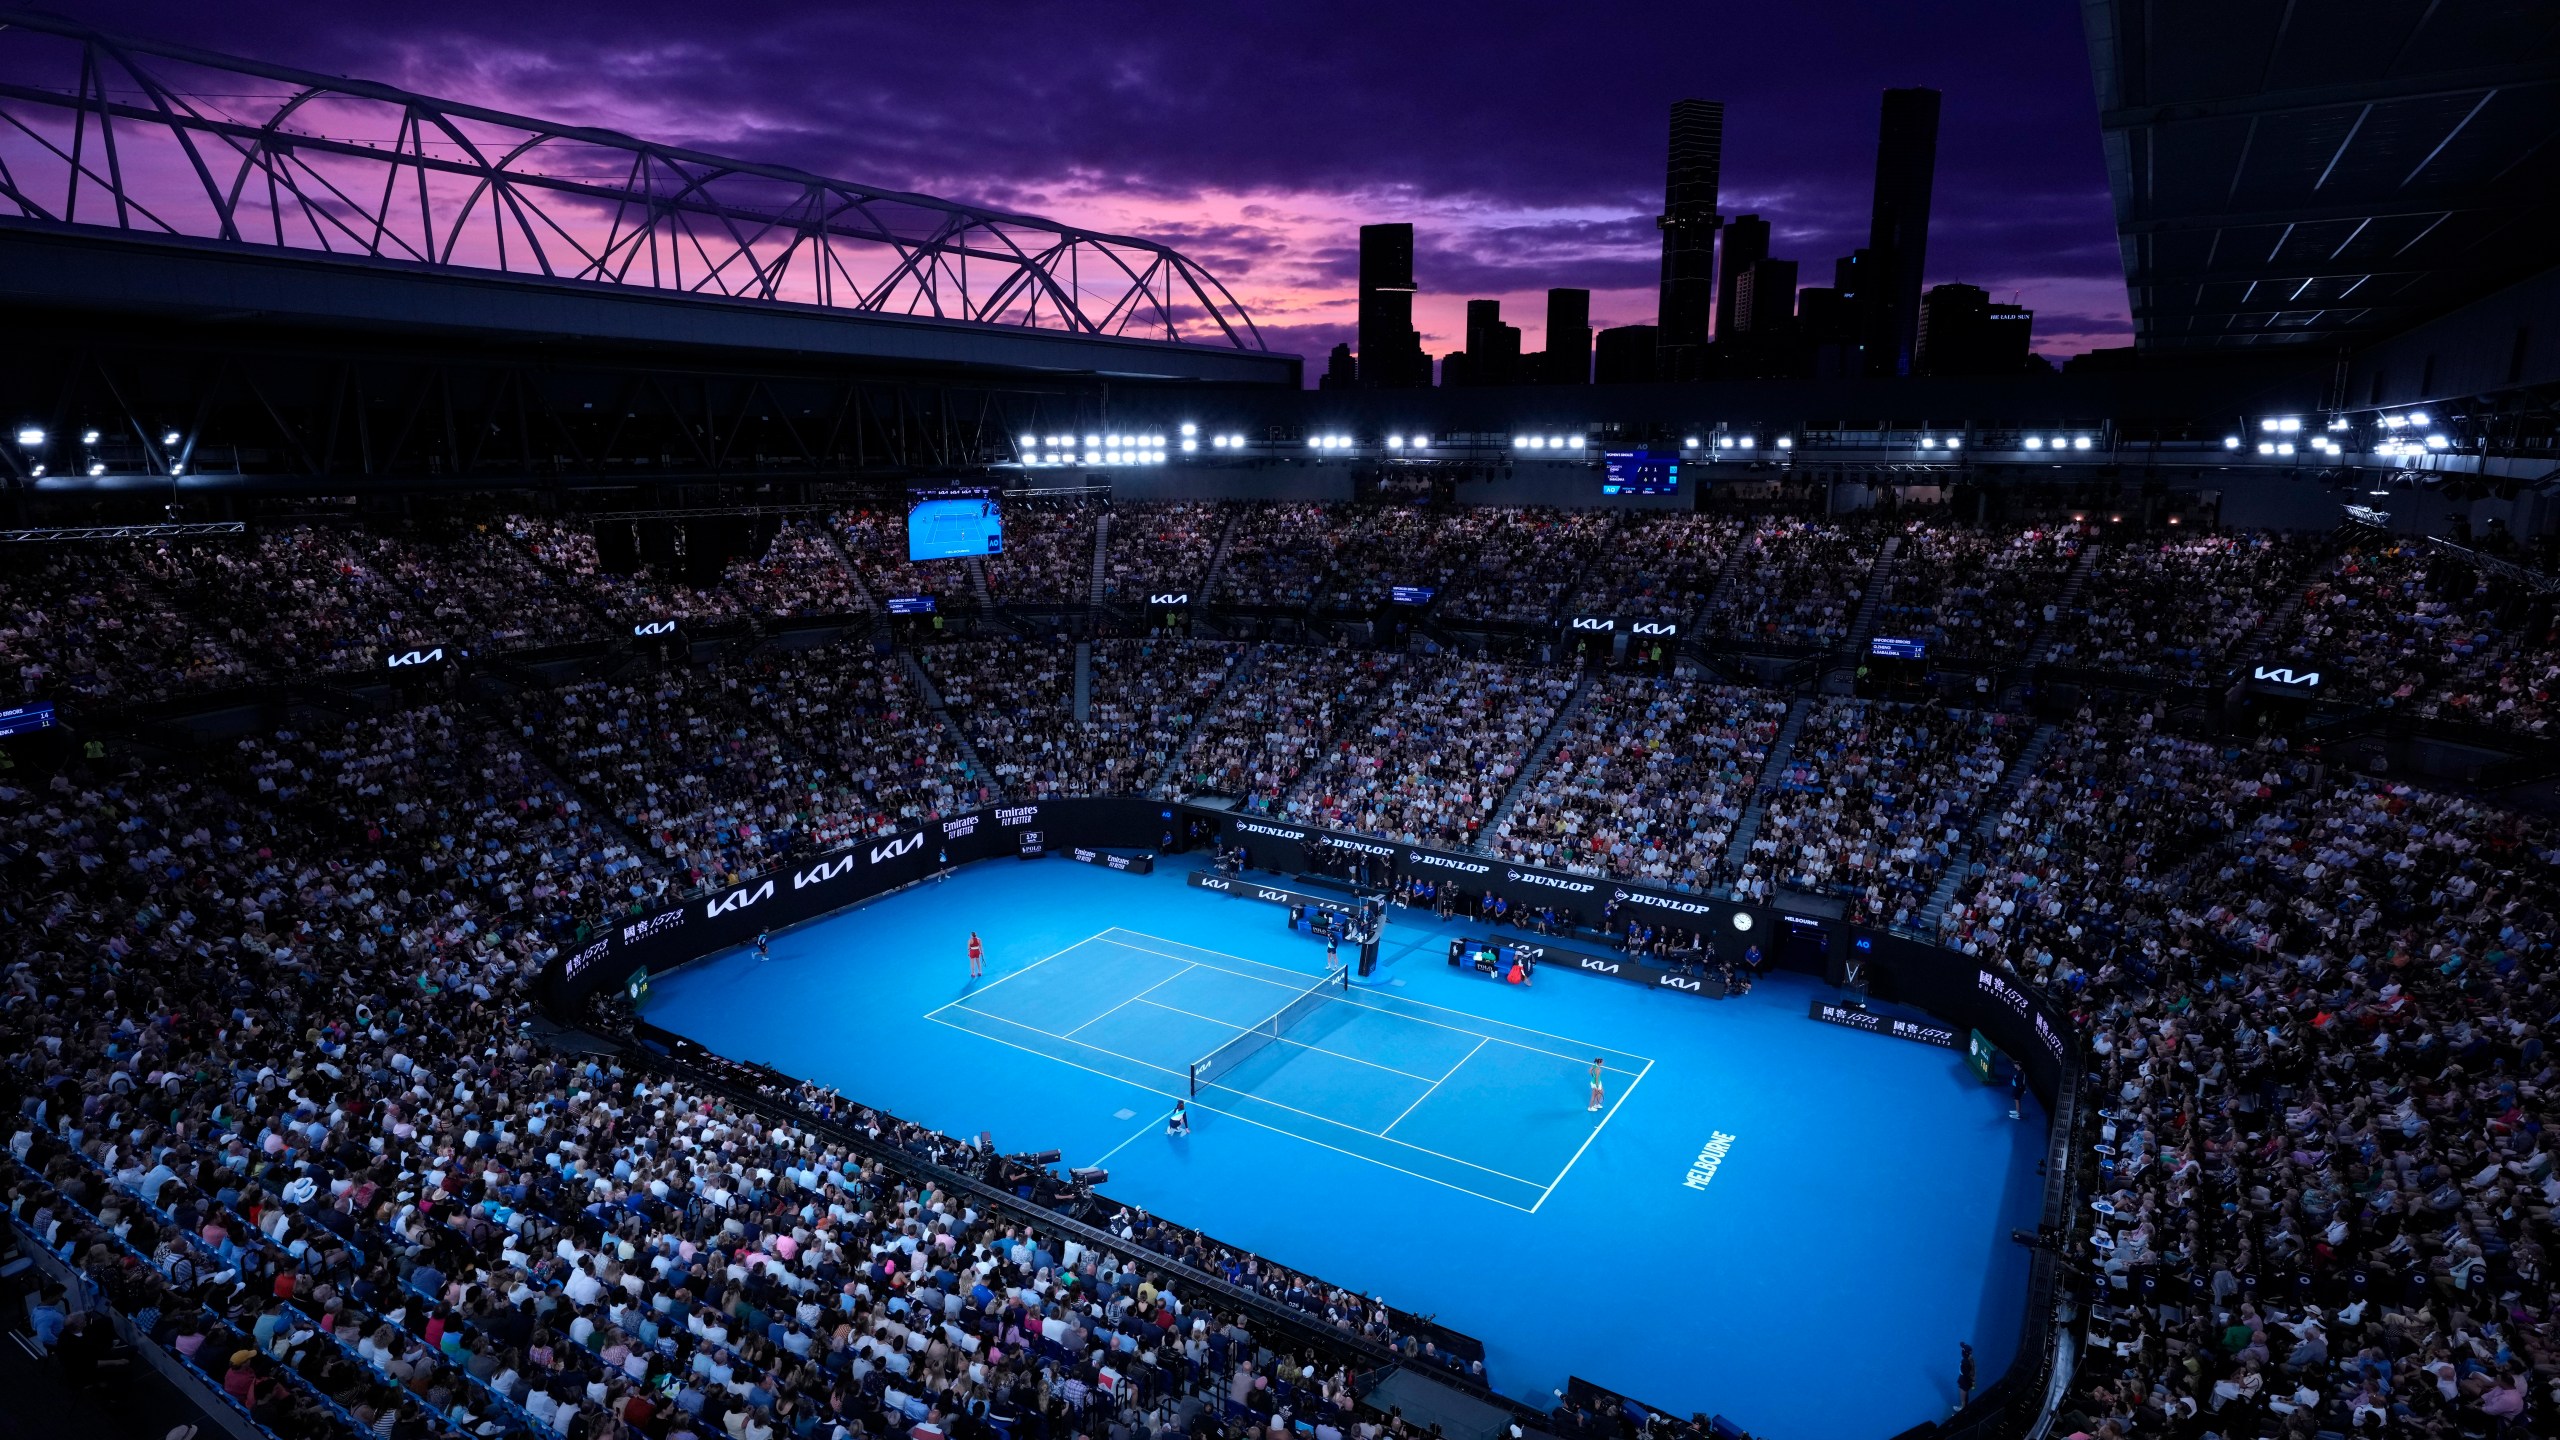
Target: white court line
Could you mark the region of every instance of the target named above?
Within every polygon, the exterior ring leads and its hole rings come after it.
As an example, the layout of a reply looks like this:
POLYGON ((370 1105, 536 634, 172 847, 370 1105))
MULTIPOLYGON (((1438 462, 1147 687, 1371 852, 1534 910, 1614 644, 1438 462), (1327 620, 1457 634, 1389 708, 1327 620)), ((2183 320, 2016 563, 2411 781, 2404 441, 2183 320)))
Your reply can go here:
MULTIPOLYGON (((1373 1157, 1359 1154, 1311 1137, 1205 1103, 1196 1098, 1162 1090, 1116 1075, 1013 1042, 985 1035, 981 1032, 969 1029, 938 1018, 938 1012, 930 1013, 923 1018, 978 1038, 1061 1064, 1168 1098, 1187 1099, 1194 1109, 1227 1117, 1296 1140, 1399 1173, 1492 1203, 1527 1213, 1535 1213, 1531 1207, 1526 1207, 1427 1175, 1421 1174, 1373 1157)), ((1390 1142, 1400 1144, 1404 1142, 1390 1142)))
MULTIPOLYGON (((1342 996, 1326 995, 1325 999, 1337 1003, 1349 1004, 1361 1009, 1406 1022, 1426 1025, 1497 1042, 1529 1052, 1585 1064, 1581 1055, 1547 1050, 1499 1035, 1488 1035, 1484 1032, 1412 1015, 1404 1015, 1380 1005, 1369 1004, 1359 999, 1342 996)), ((1471 1012, 1402 997, 1379 996, 1404 1004, 1420 1005, 1477 1020, 1489 1026, 1581 1044, 1585 1043, 1574 1038, 1515 1025, 1471 1012)), ((1189 961, 1195 966, 1282 988, 1303 988, 1303 984, 1293 986, 1286 982, 1203 962, 1189 961)), ((1624 1058, 1644 1061, 1648 1067, 1652 1062, 1651 1058, 1591 1041, 1594 1051, 1613 1053, 1624 1058)), ((1186 958, 1169 952, 1157 951, 1123 941, 1115 940, 1111 942, 1132 950, 1178 960, 1186 958)), ((1245 961, 1250 964, 1262 964, 1247 957, 1231 955, 1204 947, 1190 946, 1208 953, 1245 961)), ((1145 934, 1111 926, 1103 935, 1116 931, 1127 934, 1145 934)), ((1626 1074, 1635 1073, 1616 1066, 1603 1067, 1613 1073, 1626 1074)), ((1188 946, 1188 942, 1169 940, 1165 943, 1188 946)), ((1145 935, 1149 939, 1165 939, 1161 937, 1145 935)), ((1283 971, 1289 974, 1300 973, 1283 971)))
POLYGON ((1459 1070, 1479 1052, 1485 1043, 1489 1043, 1487 1039, 1479 1039, 1477 1046, 1438 1080, 1433 1081, 1429 1087, 1393 1121, 1389 1122, 1384 1131, 1380 1132, 1382 1136, 1389 1132, 1434 1092, 1448 1078, 1459 1070))
MULTIPOLYGON (((1170 975, 1116 1005, 1072 1029, 1060 1038, 1072 1038, 1075 1032, 1096 1023, 1130 1004, 1143 1000, 1146 995, 1197 967, 1190 962, 1184 962, 1184 969, 1170 975)), ((1152 1004, 1158 1002, 1147 1002, 1152 1004)))
MULTIPOLYGON (((1274 1035, 1278 1043, 1298 1046, 1312 1051, 1420 1081, 1431 1081, 1432 1077, 1423 1076, 1342 1052, 1334 1051, 1284 1035, 1274 1035)), ((1257 1028, 1201 1014, 1163 1003, 1149 1000, 1143 1002, 1153 1007, 1184 1015, 1242 1033, 1257 1028)))
POLYGON ((1072 943, 1017 970, 1001 976, 981 989, 975 989, 927 1013, 927 1019, 943 1009, 960 1004, 964 1001, 986 993, 1006 982, 1052 961, 1075 949, 1088 945, 1101 938, 1104 932, 1097 933, 1072 943))
POLYGON ((1103 1155, 1090 1163, 1089 1168, 1100 1168, 1111 1158, 1129 1145, 1148 1134, 1158 1125, 1162 1123, 1173 1113, 1169 1111, 1153 1118, 1139 1129, 1103 1155))
MULTIPOLYGON (((1507 1173, 1468 1160, 1388 1137, 1379 1132, 1366 1130, 1330 1116, 1288 1105, 1261 1095, 1212 1084, 1209 1088, 1227 1090, 1231 1093, 1245 1095, 1258 1103, 1299 1115, 1322 1124, 1379 1139, 1402 1148, 1524 1185, 1537 1186, 1540 1182, 1507 1173)), ((1070 1040, 1032 1025, 990 1012, 977 1010, 971 1007, 959 1006, 971 1013, 1052 1039, 1094 1050, 1099 1054, 1108 1055, 1148 1069, 1183 1078, 1187 1086, 1189 1078, 1188 1070, 1176 1070, 1080 1040, 1070 1040)), ((938 1018, 938 1010, 925 1018, 938 1018)))
POLYGON ((1640 1072, 1608 1110, 1567 1163, 1556 1179, 1530 1208, 1530 1213, 1534 1213, 1563 1181, 1593 1141, 1631 1096, 1633 1091, 1653 1066, 1649 1061, 1644 1071, 1640 1072))
MULTIPOLYGON (((1515 1024, 1461 1009, 1406 997, 1379 995, 1380 999, 1391 1000, 1399 1004, 1420 1006, 1466 1017, 1494 1027, 1566 1042, 1578 1046, 1588 1043, 1596 1050, 1612 1052, 1625 1058, 1643 1061, 1649 1066, 1653 1060, 1636 1052, 1619 1049, 1595 1042, 1586 1042, 1579 1038, 1515 1024)), ((1156 940, 1255 965, 1262 965, 1272 969, 1282 969, 1284 973, 1297 973, 1248 957, 1220 951, 1182 941, 1131 930, 1124 927, 1113 926, 1100 933, 1106 935, 1114 933, 1136 935, 1146 939, 1156 940)), ((1519 1048, 1562 1058, 1580 1060, 1579 1056, 1541 1050, 1537 1047, 1523 1044, 1497 1035, 1492 1038, 1519 1048)), ((1424 1020, 1420 1017, 1396 1015, 1395 1018, 1412 1020, 1416 1023, 1435 1024, 1440 1023, 1424 1020)), ((1202 962, 1193 962, 1203 964, 1203 968, 1217 969, 1227 973, 1246 974, 1218 966, 1209 966, 1202 962)), ((1183 959, 1187 957, 1166 954, 1165 958, 1183 959)), ((1281 984, 1285 982, 1265 980, 1264 983, 1281 984)), ((1140 946, 1127 946, 1132 949, 1145 950, 1140 946)), ((1395 1015, 1393 1011, 1382 1010, 1381 1013, 1395 1015)), ((1263 977, 1246 975, 1246 978, 1263 979, 1263 977)), ((1445 1026, 1441 1028, 1459 1029, 1463 1027, 1445 1026)), ((1482 1034, 1476 1031, 1462 1031, 1471 1034, 1482 1034)), ((1362 1008, 1379 1009, 1375 1005, 1362 1008)), ((1620 1069, 1617 1073, 1630 1073, 1620 1069)), ((1346 1003, 1361 1003, 1355 1000, 1346 1003)))

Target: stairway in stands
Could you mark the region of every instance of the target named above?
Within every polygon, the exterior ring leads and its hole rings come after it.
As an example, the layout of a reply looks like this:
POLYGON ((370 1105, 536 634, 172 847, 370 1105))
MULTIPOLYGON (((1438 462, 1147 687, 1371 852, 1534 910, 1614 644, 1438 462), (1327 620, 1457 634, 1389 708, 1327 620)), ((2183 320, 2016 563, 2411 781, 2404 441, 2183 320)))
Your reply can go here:
POLYGON ((969 580, 973 600, 983 616, 993 617, 996 609, 989 584, 984 556, 971 555, 964 558, 964 567, 969 580))
POLYGON ((1226 523, 1223 527, 1199 586, 1192 596, 1191 608, 1195 631, 1205 617, 1223 566, 1228 557, 1235 533, 1245 512, 1245 506, 1234 506, 1229 509, 1226 523))
POLYGON ((1479 849, 1491 853, 1492 842, 1535 776, 1542 770, 1569 729, 1574 719, 1598 687, 1599 681, 1595 671, 1585 669, 1567 703, 1563 705, 1529 753, 1488 821, 1479 832, 1479 849))
POLYGON ((1171 798, 1178 787, 1166 784, 1167 778, 1184 775, 1184 768, 1208 719, 1220 710, 1247 681, 1262 655, 1265 647, 1256 644, 1245 646, 1216 691, 1194 711, 1192 722, 1174 749, 1172 757, 1156 778, 1154 793, 1160 798, 1171 798))
POLYGON ((928 710, 940 720, 966 765, 968 779, 988 790, 989 801, 999 801, 1003 798, 1001 786, 973 746, 956 716, 952 714, 920 661, 912 651, 901 652, 908 678, 928 710))
POLYGON ((2008 667, 2009 673, 1996 701, 1998 709, 2013 711, 2025 705, 2025 692, 2035 665, 2052 662, 2048 652, 2064 617, 2072 613, 2086 589, 2105 542, 2101 539, 2086 540, 2075 563, 2049 602, 2053 618, 2040 623, 2023 652, 2023 661, 2008 667))
POLYGON ((1864 581, 1861 601, 1850 628, 1841 662, 1823 675, 1819 692, 1826 695, 1847 695, 1853 693, 1855 673, 1864 658, 1879 623, 1883 606, 1890 592, 1903 536, 1896 535, 1886 538, 1864 581))
POLYGON ((1760 827, 1768 799, 1786 767, 1815 702, 1811 698, 1798 697, 1791 702, 1788 714, 1770 747, 1749 802, 1728 843, 1720 873, 1727 879, 1739 875, 1760 827))
POLYGON ((1089 717, 1092 671, 1092 657, 1093 647, 1091 641, 1081 641, 1076 644, 1072 687, 1071 718, 1077 724, 1084 724, 1089 717))
POLYGON ((842 538, 833 525, 821 523, 815 528, 847 575, 854 593, 873 617, 872 637, 875 650, 885 650, 891 642, 890 620, 879 601, 870 591, 859 568, 843 545, 842 538))
POLYGON ((1103 603, 1107 572, 1107 561, 1111 516, 1108 511, 1103 511, 1096 519, 1093 557, 1090 570, 1086 600, 1089 605, 1098 607, 1103 603))
POLYGON ((1995 790, 1987 798, 1976 821, 1950 857, 1917 920, 1915 932, 1924 937, 1935 938, 1941 920, 1971 872, 1977 851, 1987 851, 2005 814, 2016 801, 2028 779, 2037 773, 2058 736, 2058 726, 2050 722, 2039 725, 2003 774, 1995 790))

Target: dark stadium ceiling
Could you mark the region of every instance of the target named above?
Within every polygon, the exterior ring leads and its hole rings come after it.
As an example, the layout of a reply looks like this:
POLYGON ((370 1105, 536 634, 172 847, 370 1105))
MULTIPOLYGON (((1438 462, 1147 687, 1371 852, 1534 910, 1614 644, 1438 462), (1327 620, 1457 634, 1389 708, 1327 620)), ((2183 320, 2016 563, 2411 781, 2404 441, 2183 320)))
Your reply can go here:
POLYGON ((2550 0, 2083 0, 2137 345, 2149 351, 2359 342, 2398 330, 2560 260, 2560 5, 2550 0))

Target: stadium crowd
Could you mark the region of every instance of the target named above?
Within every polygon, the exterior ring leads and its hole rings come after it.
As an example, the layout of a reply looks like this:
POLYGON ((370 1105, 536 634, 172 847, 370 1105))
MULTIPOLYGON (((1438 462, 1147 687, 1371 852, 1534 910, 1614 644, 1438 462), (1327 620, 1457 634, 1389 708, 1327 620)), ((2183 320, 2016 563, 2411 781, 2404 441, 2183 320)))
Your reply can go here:
MULTIPOLYGON (((815 1091, 774 1088, 749 1100, 631 1063, 547 1049, 527 1037, 527 983, 552 947, 452 883, 300 824, 296 813, 143 767, 0 788, 0 816, 40 842, 14 860, 28 910, 10 933, 0 1075, 13 1120, 4 1186, 11 1214, 80 1272, 89 1303, 108 1302, 279 1440, 425 1436, 772 1440, 778 1436, 1171 1434, 1221 1425, 1349 1424, 1351 1375, 1275 1332, 1259 1341, 1228 1297, 1238 1287, 1302 1309, 1311 1325, 1422 1350, 1382 1307, 1134 1211, 1099 1214, 1121 1243, 1100 1248, 938 1181, 928 1162, 1010 1186, 1021 1178, 995 1156, 815 1091)), ((51 1338, 92 1368, 123 1363, 86 1317, 51 1338)), ((68 1308, 48 1290, 33 1313, 68 1308)))
POLYGON ((1766 898, 1760 882, 1771 876, 1796 891, 1842 896, 1853 922, 1910 928, 1918 921, 1943 868, 2031 728, 2018 717, 1925 705, 1826 698, 1815 703, 1768 800, 1735 894, 1766 898))
POLYGON ((1731 581, 1718 587, 1701 606, 1700 629, 1722 638, 1804 646, 1835 644, 1847 635, 1876 559, 1878 541, 1869 528, 1824 520, 1773 518, 1758 522, 1742 541, 1742 551, 1733 559, 1731 581))
POLYGON ((1337 733, 1321 760, 1303 775, 1285 803, 1284 813, 1293 820, 1337 826, 1404 843, 1472 847, 1511 784, 1576 688, 1576 679, 1564 672, 1442 655, 1409 659, 1385 685, 1370 713, 1337 733))
MULTIPOLYGON (((1437 1359, 1377 1305, 1139 1213, 1097 1213, 1122 1243, 1100 1248, 936 1179, 927 1162, 1014 1189, 1001 1157, 818 1091, 546 1048, 526 1030, 540 965, 634 907, 989 798, 1118 790, 1228 794, 1299 819, 1622 878, 1766 897, 1774 884, 1842 896, 1854 918, 1915 928, 1941 873, 1976 836, 1936 935, 2055 999, 2082 1031, 2099 1130, 2089 1331, 2059 1435, 2547 1435, 2560 1414, 2560 1287, 2550 1267, 2560 1143, 2545 1126, 2560 831, 2486 801, 2362 775, 2277 737, 2208 734, 2157 701, 2081 709, 1978 830, 2028 726, 2015 716, 1854 699, 1814 700, 1736 875, 1717 871, 1788 707, 1782 696, 1641 675, 1582 678, 1568 670, 1435 654, 1098 640, 1086 723, 1073 722, 1073 649, 1038 641, 935 647, 924 663, 995 777, 976 781, 896 660, 834 645, 610 665, 547 688, 510 676, 462 696, 431 686, 363 713, 309 708, 171 763, 101 752, 0 769, 0 1081, 15 1121, 0 1179, 11 1212, 104 1298, 280 1440, 373 1436, 1137 1440, 1219 1426, 1350 1440, 1351 1379, 1336 1358, 1254 1328, 1213 1280, 1292 1305, 1315 1323, 1437 1359), (1492 836, 1492 813, 1550 732, 1557 745, 1492 836)), ((0 576, 0 649, 24 693, 113 702, 329 669, 426 637, 536 645, 645 612, 663 581, 595 574, 591 539, 547 521, 414 543, 315 528, 117 562, 55 555, 0 576)), ((2440 552, 2366 542, 2316 570, 2282 652, 2364 673, 2392 706, 2538 732, 2549 680, 2548 612, 2440 552)), ((1551 517, 1506 517, 1471 554, 1522 581, 1520 610, 1703 601, 1717 535, 1741 547, 1710 628, 1778 640, 1845 634, 1875 536, 1835 521, 1627 522, 1616 539, 1662 532, 1624 564, 1595 555, 1604 532, 1551 517)), ((2108 548, 2054 643, 2118 668, 2217 664, 2313 570, 2307 546, 2255 537, 2108 548)), ((861 593, 829 534, 798 525, 683 614, 763 616, 861 593)), ((2056 572, 2060 550, 1954 559, 1907 533, 1895 572, 1944 563, 1986 636, 2038 622, 1990 571, 2056 572)), ((1112 556, 1205 567, 1225 512, 1190 506, 1114 510, 1112 556)), ((119 1363, 99 1325, 56 1299, 58 1353, 93 1375, 119 1363)), ((838 527, 866 580, 895 521, 838 527)))
POLYGON ((1491 849, 1507 861, 1701 891, 1721 872, 1731 834, 1744 813, 1789 706, 1784 699, 1761 691, 1687 684, 1656 677, 1616 676, 1600 681, 1561 734, 1550 761, 1537 772, 1497 831, 1491 849))
POLYGON ((2311 548, 2299 539, 2261 532, 2235 535, 2198 534, 2101 545, 2085 588, 2076 604, 2060 606, 2044 657, 2052 663, 2190 680, 2204 680, 2212 669, 2245 658, 2234 652, 2272 618, 2294 588, 2311 548))

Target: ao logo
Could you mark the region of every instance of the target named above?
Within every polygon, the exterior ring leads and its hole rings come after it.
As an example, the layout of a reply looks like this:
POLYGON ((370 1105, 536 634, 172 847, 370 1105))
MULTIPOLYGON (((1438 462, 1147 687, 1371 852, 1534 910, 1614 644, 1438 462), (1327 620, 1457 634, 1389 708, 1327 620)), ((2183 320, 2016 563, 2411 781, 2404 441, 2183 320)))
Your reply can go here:
POLYGON ((919 849, 924 842, 924 835, 920 832, 912 836, 872 848, 869 853, 870 862, 875 864, 919 849))
POLYGON ((774 883, 769 879, 752 891, 742 888, 718 899, 706 903, 706 918, 716 918, 733 910, 749 907, 774 894, 774 883))
POLYGON ((424 651, 412 651, 391 655, 387 661, 387 668, 399 668, 405 666, 439 662, 444 658, 444 651, 440 646, 424 651))
POLYGON ((2316 687, 2320 682, 2320 673, 2315 671, 2298 672, 2289 668, 2273 668, 2259 666, 2254 669, 2254 679, 2272 683, 2316 687))
POLYGON ((822 883, 844 874, 857 864, 856 857, 849 854, 839 859, 821 864, 804 871, 795 872, 793 878, 795 891, 813 884, 822 883))
POLYGON ((676 627, 676 622, 671 619, 634 625, 632 633, 636 636, 645 637, 672 634, 676 627))

